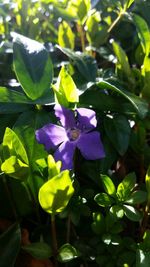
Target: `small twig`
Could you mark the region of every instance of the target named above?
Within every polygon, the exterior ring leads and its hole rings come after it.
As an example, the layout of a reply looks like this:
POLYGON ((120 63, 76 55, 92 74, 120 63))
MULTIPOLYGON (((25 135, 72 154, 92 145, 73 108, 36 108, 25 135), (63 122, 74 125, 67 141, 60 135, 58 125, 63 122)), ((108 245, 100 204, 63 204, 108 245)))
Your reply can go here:
POLYGON ((84 33, 82 25, 78 24, 77 25, 77 30, 80 36, 82 50, 83 53, 85 50, 85 44, 84 33))

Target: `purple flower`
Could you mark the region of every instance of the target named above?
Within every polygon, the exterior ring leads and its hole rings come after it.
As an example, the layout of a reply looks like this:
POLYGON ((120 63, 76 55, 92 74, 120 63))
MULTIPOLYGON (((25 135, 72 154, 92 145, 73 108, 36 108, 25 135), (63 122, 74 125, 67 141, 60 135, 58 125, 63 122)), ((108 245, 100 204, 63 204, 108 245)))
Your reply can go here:
POLYGON ((94 111, 89 109, 83 108, 79 108, 74 111, 65 108, 57 104, 54 109, 55 109, 55 113, 56 117, 58 117, 60 121, 62 126, 55 125, 50 123, 41 128, 36 131, 36 138, 39 143, 44 145, 46 150, 55 149, 54 157, 56 161, 61 160, 62 162, 62 170, 67 169, 73 169, 73 157, 76 146, 78 148, 85 159, 90 160, 94 160, 102 158, 105 156, 103 145, 100 138, 100 133, 97 131, 92 131, 96 128, 97 124, 96 116, 94 111))

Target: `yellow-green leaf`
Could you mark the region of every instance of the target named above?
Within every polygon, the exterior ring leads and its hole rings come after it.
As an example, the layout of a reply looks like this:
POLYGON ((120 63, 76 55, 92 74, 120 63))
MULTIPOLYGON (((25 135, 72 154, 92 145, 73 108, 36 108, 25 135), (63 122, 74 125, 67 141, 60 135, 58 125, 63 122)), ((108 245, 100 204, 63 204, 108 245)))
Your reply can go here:
POLYGON ((69 25, 66 21, 64 21, 59 25, 58 36, 58 42, 61 47, 64 47, 69 48, 73 50, 75 45, 74 39, 75 41, 75 36, 73 32, 72 31, 71 27, 69 25))
POLYGON ((55 91, 56 97, 60 105, 62 105, 66 107, 69 107, 69 103, 77 103, 79 100, 78 91, 74 82, 72 78, 67 71, 63 65, 59 74, 57 82, 53 87, 54 91, 55 91))
POLYGON ((74 189, 72 185, 72 181, 70 177, 69 172, 68 170, 64 170, 59 174, 48 181, 40 188, 39 193, 39 201, 41 206, 45 211, 49 213, 54 214, 62 212, 67 205, 70 199, 74 192, 74 189))
POLYGON ((48 155, 48 177, 49 179, 59 174, 60 172, 61 166, 61 164, 62 166, 61 161, 55 162, 55 161, 52 155, 48 155))

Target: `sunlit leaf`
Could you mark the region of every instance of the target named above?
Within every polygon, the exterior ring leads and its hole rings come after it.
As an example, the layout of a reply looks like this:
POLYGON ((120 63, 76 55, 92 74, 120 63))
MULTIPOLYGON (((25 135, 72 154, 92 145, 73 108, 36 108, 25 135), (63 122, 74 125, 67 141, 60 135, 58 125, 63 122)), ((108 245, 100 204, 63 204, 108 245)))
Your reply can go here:
POLYGON ((65 244, 59 248, 58 254, 57 258, 59 262, 68 262, 78 257, 78 253, 76 249, 76 248, 71 245, 67 243, 65 244))
POLYGON ((48 53, 44 46, 38 42, 18 34, 13 34, 14 38, 13 46, 14 54, 14 69, 17 77, 25 93, 30 99, 34 100, 41 97, 42 96, 49 90, 50 90, 50 85, 52 81, 53 73, 53 69, 51 61, 48 53))
POLYGON ((148 56, 150 48, 150 33, 149 28, 145 20, 140 16, 136 14, 133 14, 133 19, 136 26, 139 38, 144 52, 146 56, 148 56))
POLYGON ((136 209, 132 206, 127 205, 123 205, 124 212, 128 219, 132 221, 140 221, 142 218, 142 214, 136 209))
POLYGON ((121 47, 119 44, 114 41, 112 43, 113 49, 118 61, 117 63, 117 67, 123 71, 129 79, 130 78, 131 78, 132 75, 130 66, 128 60, 127 56, 125 52, 121 47))
POLYGON ((52 155, 48 155, 48 177, 49 179, 52 178, 60 173, 61 165, 62 165, 60 161, 56 162, 55 161, 52 155))
POLYGON ((147 199, 147 192, 146 192, 139 190, 138 191, 134 191, 129 197, 130 198, 127 198, 125 202, 132 205, 139 204, 145 202, 147 199))
POLYGON ((58 44, 62 47, 64 47, 69 48, 73 50, 74 48, 75 43, 74 42, 75 36, 71 29, 71 28, 67 22, 65 21, 64 21, 59 25, 58 34, 58 44))
POLYGON ((57 101, 58 99, 59 104, 64 106, 67 107, 69 106, 69 103, 75 103, 79 101, 78 91, 74 82, 72 78, 67 71, 64 66, 61 69, 61 70, 58 77, 57 82, 53 87, 54 91, 56 95, 57 101))
POLYGON ((68 3, 67 10, 69 12, 72 14, 73 14, 77 17, 79 22, 82 24, 84 24, 87 14, 91 6, 90 4, 90 0, 77 0, 79 1, 74 0, 70 0, 68 3))
POLYGON ((101 180, 104 187, 105 191, 107 194, 112 196, 115 195, 116 191, 116 189, 113 182, 112 181, 109 177, 105 175, 101 175, 101 180))
POLYGON ((112 205, 114 201, 113 198, 111 198, 108 194, 104 193, 101 193, 97 194, 94 198, 94 199, 98 205, 105 207, 110 206, 112 205))
POLYGON ((53 214, 58 213, 64 210, 64 209, 67 205, 71 197, 74 192, 74 188, 73 188, 71 179, 68 170, 65 170, 56 176, 51 179, 42 186, 39 191, 39 200, 40 204, 45 211, 53 214))
POLYGON ((148 201, 150 204, 150 165, 147 171, 145 179, 147 192, 148 192, 148 201))
POLYGON ((126 200, 131 194, 132 191, 135 186, 136 182, 136 177, 135 173, 129 173, 118 186, 117 189, 117 195, 119 199, 119 200, 123 201, 121 200, 126 200))

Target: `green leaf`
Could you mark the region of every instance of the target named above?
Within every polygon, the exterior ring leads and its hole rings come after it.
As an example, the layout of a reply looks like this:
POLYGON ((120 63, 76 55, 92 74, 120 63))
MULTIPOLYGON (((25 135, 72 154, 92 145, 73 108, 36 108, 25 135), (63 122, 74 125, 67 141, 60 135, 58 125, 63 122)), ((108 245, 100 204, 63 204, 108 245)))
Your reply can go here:
POLYGON ((150 230, 148 229, 144 232, 143 239, 143 240, 144 241, 139 244, 139 248, 143 250, 144 251, 149 251, 150 249, 150 230))
POLYGON ((149 267, 150 261, 150 252, 148 251, 144 251, 140 249, 137 249, 136 254, 136 267, 149 267))
POLYGON ((7 127, 5 131, 5 132, 2 145, 3 147, 3 154, 5 159, 9 158, 10 155, 15 156, 20 159, 27 164, 28 164, 28 159, 25 148, 24 147, 21 141, 18 136, 14 131, 7 127))
POLYGON ((148 194, 148 201, 150 204, 150 166, 149 166, 145 177, 146 187, 148 194))
POLYGON ((99 12, 94 10, 93 13, 94 14, 89 14, 88 19, 86 21, 86 25, 87 29, 86 34, 87 40, 89 41, 90 45, 95 47, 100 48, 98 47, 106 42, 109 35, 107 31, 108 30, 108 26, 104 25, 105 24, 100 24, 101 19, 100 14, 99 12))
POLYGON ((126 199, 125 202, 132 205, 139 204, 145 202, 147 199, 147 192, 146 192, 139 190, 138 191, 134 191, 129 197, 129 198, 126 199))
POLYGON ((75 40, 74 42, 75 36, 73 32, 72 32, 71 28, 67 22, 65 21, 64 21, 59 25, 58 34, 58 44, 62 47, 64 47, 69 48, 73 50, 75 45, 75 40))
POLYGON ((97 194, 94 198, 94 199, 98 205, 102 206, 103 207, 111 206, 114 202, 114 201, 108 194, 104 193, 101 193, 97 194))
POLYGON ((121 206, 117 205, 113 205, 110 209, 111 214, 112 214, 118 218, 122 218, 124 215, 124 211, 122 206, 120 205, 121 206))
POLYGON ((60 173, 61 165, 62 165, 61 161, 55 162, 55 161, 52 155, 48 155, 48 179, 52 178, 60 173))
POLYGON ((146 115, 148 111, 148 103, 143 99, 125 90, 122 90, 115 86, 107 82, 103 81, 96 83, 99 88, 103 90, 110 90, 122 96, 130 102, 134 108, 141 119, 143 119, 146 115))
POLYGON ((142 97, 148 100, 149 102, 150 98, 150 92, 149 88, 150 78, 150 58, 147 56, 145 56, 141 71, 142 71, 142 74, 144 78, 144 87, 142 89, 142 97))
POLYGON ((149 28, 145 20, 140 16, 136 14, 132 14, 133 18, 133 20, 137 29, 138 34, 141 44, 141 45, 146 56, 148 56, 150 49, 150 33, 149 28))
POLYGON ((14 38, 13 46, 14 54, 14 69, 17 77, 25 93, 30 99, 34 100, 39 98, 45 94, 49 89, 50 91, 50 85, 52 81, 53 73, 53 69, 51 61, 48 53, 44 46, 38 42, 30 39, 21 35, 15 33, 13 34, 14 38))
POLYGON ((124 212, 127 218, 132 221, 140 221, 142 218, 142 214, 132 206, 127 205, 123 205, 124 212))
POLYGON ((28 165, 24 163, 19 159, 15 156, 11 156, 3 162, 1 166, 1 170, 6 174, 10 175, 12 177, 17 179, 26 180, 28 178, 29 172, 29 167, 28 165))
POLYGON ((22 249, 29 253, 30 254, 35 258, 40 259, 47 259, 52 256, 52 252, 51 248, 47 243, 41 242, 35 242, 37 243, 32 243, 22 247, 22 249))
POLYGON ((57 257, 58 261, 64 263, 64 262, 68 262, 78 257, 78 253, 75 247, 74 247, 68 243, 65 244, 59 248, 58 255, 57 257))
POLYGON ((124 201, 130 196, 132 191, 135 186, 136 182, 136 177, 135 173, 129 173, 118 186, 117 189, 117 194, 118 198, 120 201, 124 201))
POLYGON ((116 189, 113 182, 112 181, 109 177, 105 175, 101 175, 101 180, 106 193, 109 195, 114 196, 116 193, 116 189))
POLYGON ((127 8, 129 8, 132 4, 133 2, 134 4, 134 0, 127 0, 127 8))
POLYGON ((52 214, 59 213, 64 210, 64 209, 67 205, 70 199, 74 192, 74 188, 73 188, 71 179, 68 170, 65 170, 56 176, 51 179, 42 186, 39 191, 39 200, 40 204, 45 211, 52 214))
POLYGON ((77 17, 78 21, 82 24, 84 24, 84 23, 86 19, 87 14, 91 6, 90 1, 91 0, 77 0, 79 1, 74 0, 70 0, 67 7, 67 11, 71 14, 73 14, 77 17))
POLYGON ((105 220, 103 214, 99 212, 94 212, 93 215, 93 222, 91 226, 94 233, 98 234, 102 234, 105 230, 105 220))
POLYGON ((57 82, 53 87, 54 91, 56 95, 57 101, 58 99, 59 104, 64 106, 67 107, 69 106, 69 103, 76 103, 79 101, 78 92, 78 91, 74 82, 72 78, 66 70, 64 66, 61 69, 61 70, 58 77, 57 82))
POLYGON ((120 155, 124 155, 128 148, 130 137, 130 133, 131 131, 129 123, 126 117, 125 116, 116 114, 112 117, 107 116, 104 121, 104 127, 107 135, 109 139, 117 151, 120 155))
POLYGON ((3 267, 14 267, 15 261, 19 251, 21 243, 21 232, 19 227, 18 224, 13 224, 13 225, 9 227, 7 231, 3 233, 0 237, 0 266, 3 267))
POLYGON ((129 64, 128 59, 126 54, 119 44, 114 41, 112 43, 114 52, 116 56, 118 61, 117 66, 120 69, 125 73, 128 78, 132 76, 131 69, 129 64))
POLYGON ((54 103, 54 100, 53 91, 51 90, 44 95, 45 96, 38 98, 40 99, 32 100, 26 96, 23 92, 20 92, 3 87, 0 87, 0 109, 2 109, 3 113, 5 110, 5 113, 10 113, 9 109, 10 109, 14 112, 12 113, 17 112, 14 110, 18 108, 18 111, 23 111, 30 108, 30 106, 24 104, 30 104, 32 109, 32 105, 37 104, 41 104, 43 105, 49 103, 54 103), (5 105, 3 104, 4 102, 5 104, 5 105), (6 109, 7 107, 8 109, 8 110, 6 109), (17 103, 18 105, 15 104, 17 103), (25 105, 20 105, 23 104, 25 105), (9 106, 8 104, 9 102, 9 106))
POLYGON ((61 51, 71 59, 81 74, 86 80, 87 81, 95 81, 97 73, 97 65, 96 60, 92 57, 86 54, 79 52, 74 52, 71 50, 66 48, 62 48, 58 46, 57 46, 61 51))

